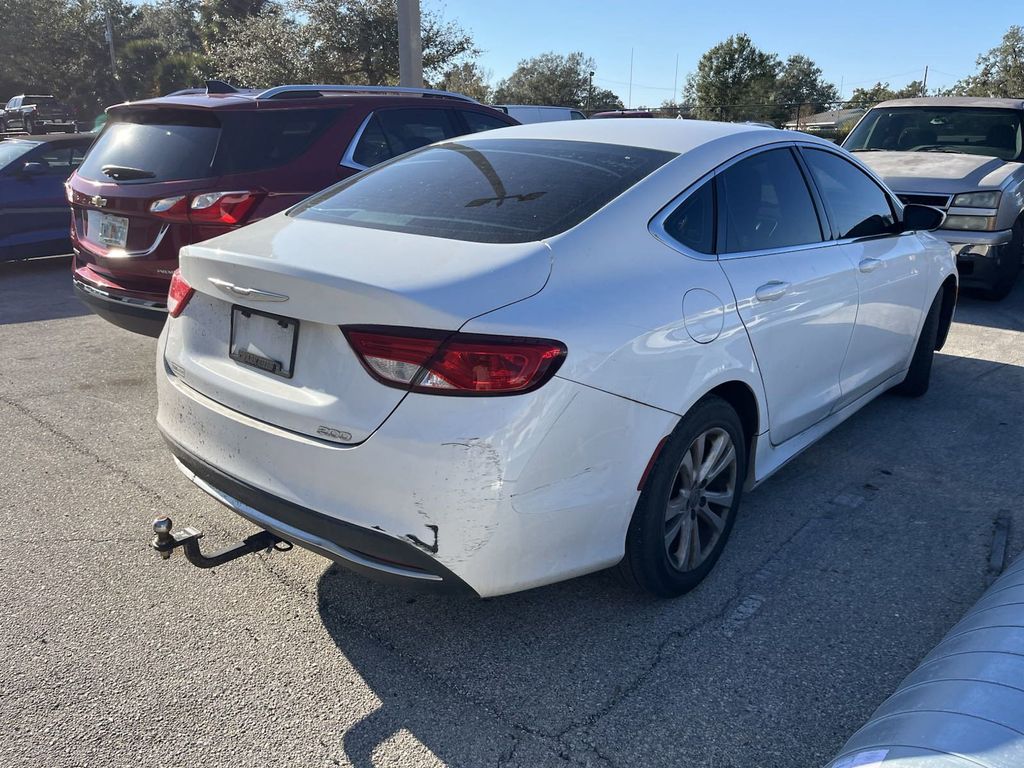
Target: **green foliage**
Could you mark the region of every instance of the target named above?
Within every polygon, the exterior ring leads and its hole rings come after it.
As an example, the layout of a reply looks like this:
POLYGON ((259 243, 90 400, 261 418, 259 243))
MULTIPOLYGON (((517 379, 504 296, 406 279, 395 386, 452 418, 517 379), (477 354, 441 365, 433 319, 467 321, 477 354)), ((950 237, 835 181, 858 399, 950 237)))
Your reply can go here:
POLYGON ((979 56, 977 60, 978 72, 958 82, 947 92, 951 95, 961 95, 995 97, 1021 97, 1024 93, 1024 29, 1014 24, 1004 35, 999 45, 979 56))
POLYGON ((809 115, 823 112, 839 99, 838 89, 831 83, 825 81, 821 69, 808 57, 798 54, 788 57, 777 78, 774 89, 774 101, 780 105, 798 105, 794 106, 780 106, 774 116, 776 121, 783 122, 796 118, 798 109, 801 115, 809 115))
MULTIPOLYGON (((257 87, 289 82, 368 84, 398 84, 399 63, 396 0, 290 0, 288 5, 268 1, 256 15, 230 21, 210 50, 211 72, 220 79, 257 87)), ((423 66, 425 80, 437 79, 450 69, 475 58, 478 54, 470 35, 453 22, 446 22, 437 13, 425 12, 421 16, 423 66)))
POLYGON ((886 100, 921 97, 928 94, 922 81, 915 80, 900 89, 892 89, 888 83, 879 82, 867 89, 858 88, 853 91, 850 100, 854 106, 860 106, 869 107, 886 100))
POLYGON ((448 69, 434 85, 439 89, 461 93, 483 103, 490 102, 492 89, 489 85, 490 73, 484 70, 475 62, 465 62, 448 69))
POLYGON ((579 52, 574 52, 564 56, 550 52, 528 59, 521 60, 511 75, 499 83, 493 94, 494 103, 530 104, 571 107, 596 111, 623 109, 622 100, 612 91, 596 87, 591 90, 590 74, 595 68, 594 60, 579 52))
POLYGON ((758 50, 747 34, 737 34, 714 46, 701 57, 696 71, 689 76, 684 92, 685 99, 694 104, 696 116, 702 119, 737 121, 760 117, 755 107, 773 100, 774 87, 782 68, 777 55, 758 50))

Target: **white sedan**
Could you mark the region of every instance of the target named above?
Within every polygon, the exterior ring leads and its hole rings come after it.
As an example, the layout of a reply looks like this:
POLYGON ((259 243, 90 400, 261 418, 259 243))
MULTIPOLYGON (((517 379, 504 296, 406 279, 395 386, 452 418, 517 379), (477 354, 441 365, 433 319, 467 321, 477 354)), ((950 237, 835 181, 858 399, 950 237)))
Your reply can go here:
POLYGON ((180 467, 195 483, 253 524, 368 575, 495 596, 618 565, 626 579, 646 592, 674 597, 698 585, 718 559, 738 513, 741 495, 888 388, 919 396, 927 390, 933 351, 942 347, 956 303, 957 277, 950 247, 925 231, 941 225, 942 213, 922 206, 904 206, 863 164, 832 144, 796 133, 710 122, 613 120, 547 123, 514 127, 435 144, 376 167, 272 218, 182 251, 158 350, 159 424, 180 467))

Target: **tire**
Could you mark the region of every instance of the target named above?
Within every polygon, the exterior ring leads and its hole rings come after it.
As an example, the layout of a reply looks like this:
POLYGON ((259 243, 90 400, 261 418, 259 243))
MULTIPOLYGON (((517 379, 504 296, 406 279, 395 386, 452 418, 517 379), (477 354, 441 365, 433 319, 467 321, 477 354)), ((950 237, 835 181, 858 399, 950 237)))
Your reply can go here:
POLYGON ((34 120, 29 116, 27 115, 23 117, 23 122, 24 130, 27 134, 31 135, 35 135, 35 129, 34 120))
POLYGON ((1024 217, 1017 219, 1013 227, 1011 241, 1005 246, 1007 258, 1004 258, 999 274, 993 285, 980 291, 980 297, 990 301, 999 301, 1005 298, 1012 291, 1020 273, 1024 256, 1024 217))
POLYGON ((894 393, 908 397, 921 397, 928 391, 935 349, 938 337, 938 333, 943 296, 944 291, 940 290, 933 301, 923 325, 905 380, 892 389, 894 393))
POLYGON ((634 589, 660 597, 677 597, 696 587, 712 569, 725 546, 733 526, 740 503, 747 469, 747 445, 742 424, 735 410, 720 397, 708 396, 701 400, 684 416, 663 447, 643 488, 627 532, 624 557, 619 566, 620 575, 634 589), (694 465, 702 469, 704 474, 690 472, 694 465))

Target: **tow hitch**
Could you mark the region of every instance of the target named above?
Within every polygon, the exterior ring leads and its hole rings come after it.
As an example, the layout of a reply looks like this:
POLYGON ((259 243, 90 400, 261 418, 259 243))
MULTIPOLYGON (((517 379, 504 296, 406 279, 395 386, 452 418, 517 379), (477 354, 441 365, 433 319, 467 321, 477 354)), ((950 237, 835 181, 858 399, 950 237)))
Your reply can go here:
POLYGON ((292 548, 292 544, 267 531, 261 531, 248 537, 238 544, 207 556, 201 552, 199 541, 203 535, 201 531, 191 527, 172 532, 173 522, 169 517, 155 518, 153 523, 154 537, 150 545, 160 554, 162 559, 169 559, 174 549, 179 547, 183 549, 186 559, 193 565, 200 568, 213 568, 247 555, 261 551, 287 551, 292 548))

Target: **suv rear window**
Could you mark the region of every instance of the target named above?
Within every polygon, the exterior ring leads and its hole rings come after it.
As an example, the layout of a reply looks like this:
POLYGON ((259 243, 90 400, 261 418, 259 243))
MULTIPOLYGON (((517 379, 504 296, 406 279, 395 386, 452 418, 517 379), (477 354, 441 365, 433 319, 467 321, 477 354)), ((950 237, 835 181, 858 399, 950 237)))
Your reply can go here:
POLYGON ((104 166, 113 165, 137 169, 147 172, 141 182, 184 180, 257 171, 281 165, 301 156, 330 125, 342 109, 246 111, 216 113, 197 110, 140 110, 115 117, 95 142, 78 174, 87 179, 108 182, 112 180, 101 171, 104 166))
POLYGON ((205 178, 212 175, 212 164, 221 132, 219 120, 209 112, 193 110, 158 110, 140 111, 117 117, 107 125, 90 150, 78 173, 82 178, 109 183, 113 179, 102 172, 104 166, 117 166, 145 171, 147 175, 137 181, 147 182, 205 178))
POLYGON ((579 223, 675 156, 672 152, 600 143, 528 139, 488 139, 480 138, 428 147, 383 164, 311 198, 288 215, 363 227, 460 240, 490 243, 517 243, 544 239, 563 232, 579 223))

